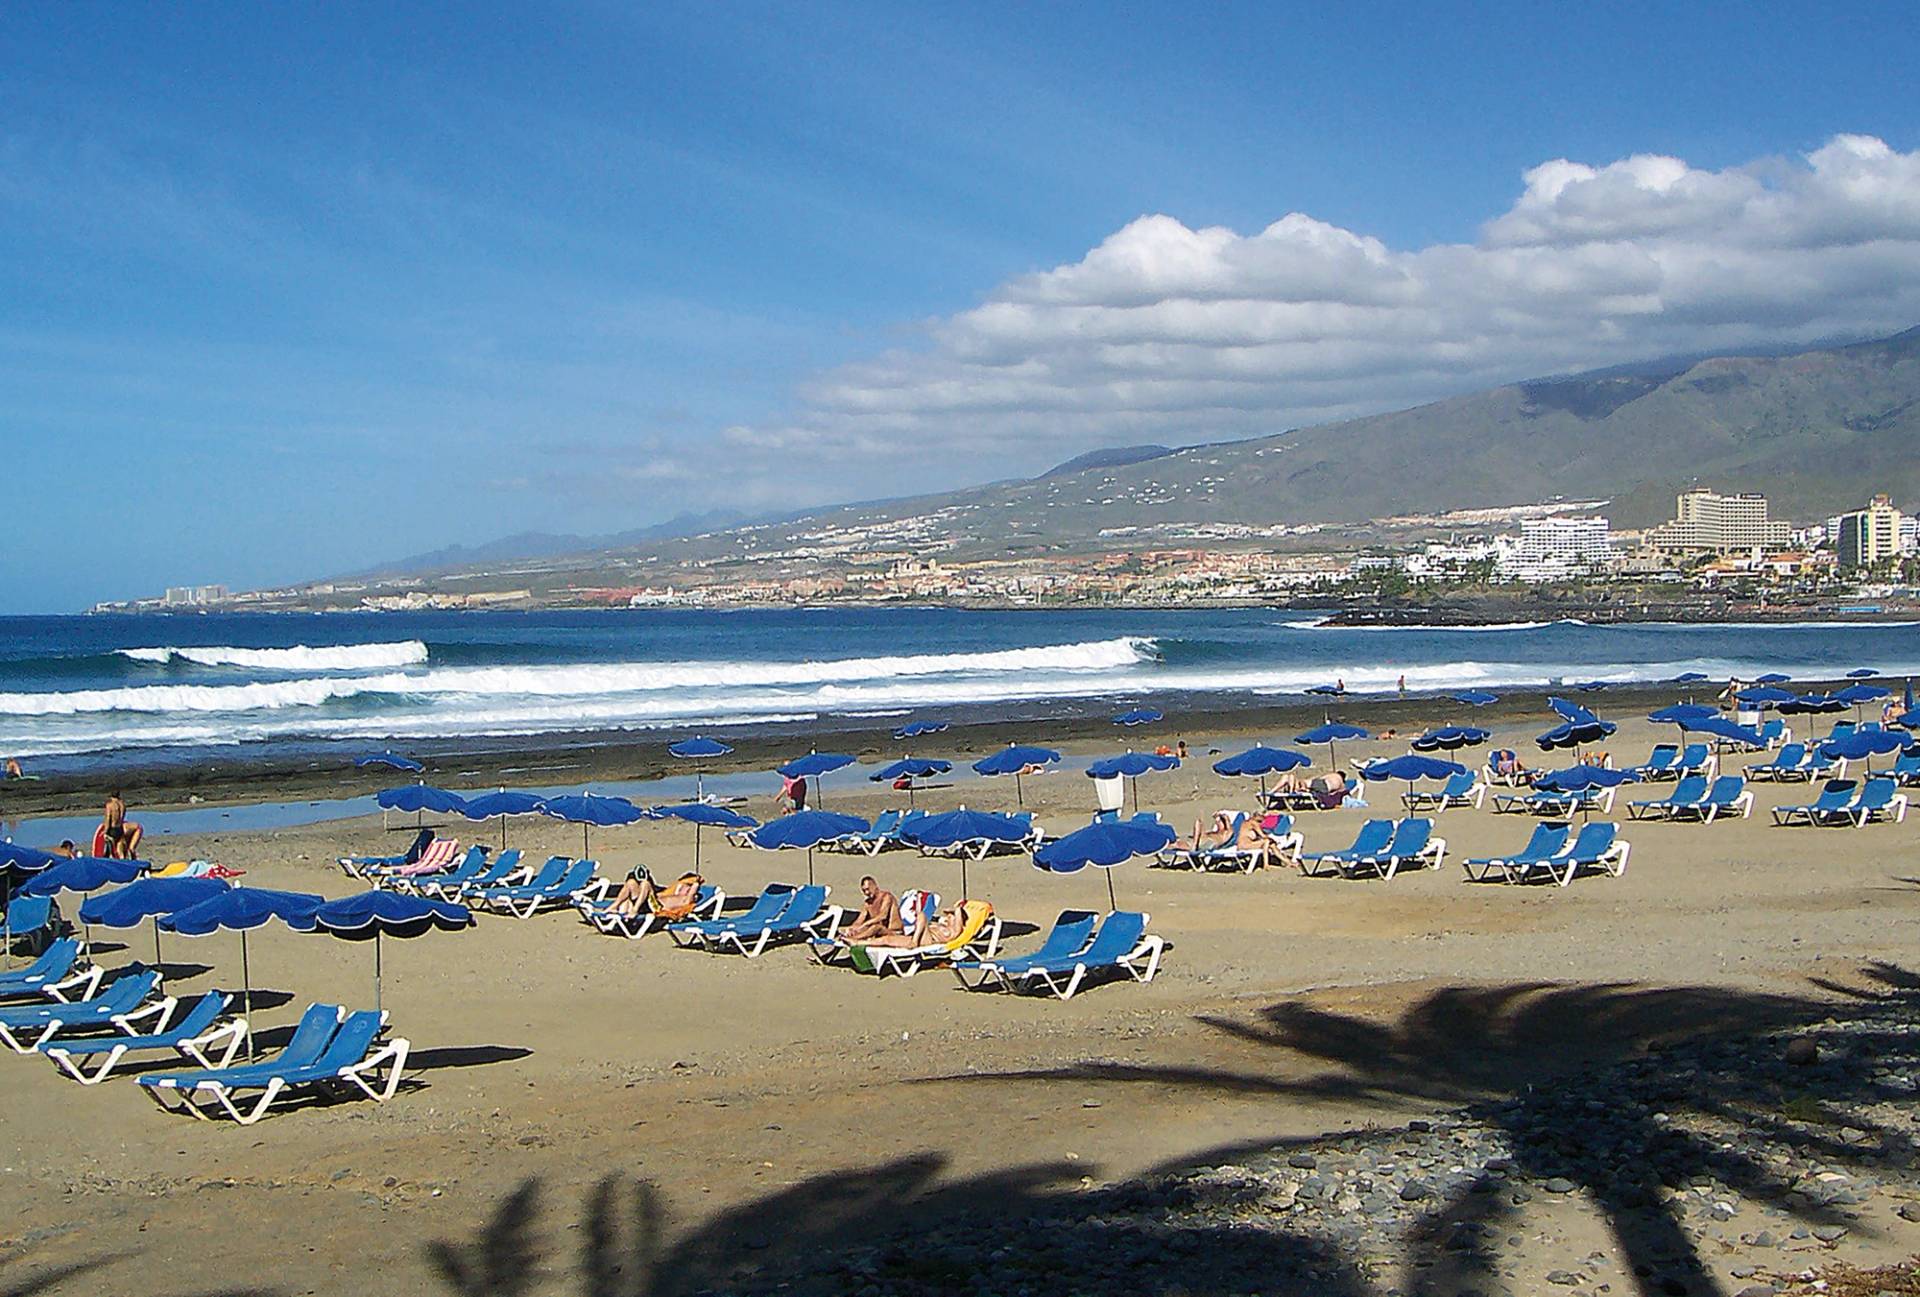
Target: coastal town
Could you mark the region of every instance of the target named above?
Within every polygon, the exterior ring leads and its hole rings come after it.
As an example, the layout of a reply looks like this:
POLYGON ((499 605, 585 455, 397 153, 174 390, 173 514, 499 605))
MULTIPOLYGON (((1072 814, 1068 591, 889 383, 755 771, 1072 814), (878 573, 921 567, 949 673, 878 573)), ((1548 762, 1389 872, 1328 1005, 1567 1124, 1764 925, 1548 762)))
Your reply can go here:
POLYGON ((1478 592, 1503 604, 1552 602, 1576 590, 1583 602, 1642 609, 1813 607, 1863 614, 1912 606, 1920 578, 1920 518, 1881 495, 1852 510, 1805 523, 1775 518, 1765 495, 1698 488, 1678 494, 1671 520, 1645 529, 1615 529, 1603 500, 1566 500, 1379 519, 1366 524, 1157 523, 1104 528, 1087 541, 996 552, 960 536, 951 508, 922 515, 797 528, 749 527, 690 539, 687 550, 539 559, 481 570, 371 577, 240 593, 216 585, 172 588, 159 597, 98 604, 94 612, 609 608, 660 608, 925 603, 995 606, 1227 606, 1252 603, 1418 603, 1478 592))

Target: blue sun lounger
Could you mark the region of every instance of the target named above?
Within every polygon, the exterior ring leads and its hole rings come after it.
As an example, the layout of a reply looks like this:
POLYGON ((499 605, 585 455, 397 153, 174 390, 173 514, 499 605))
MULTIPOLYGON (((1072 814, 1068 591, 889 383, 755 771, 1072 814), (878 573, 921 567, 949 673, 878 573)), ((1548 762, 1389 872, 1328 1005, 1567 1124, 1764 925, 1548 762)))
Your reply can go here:
POLYGON ((1610 811, 1616 788, 1589 788, 1573 790, 1536 788, 1524 793, 1501 793, 1494 796, 1495 813, 1523 812, 1549 816, 1566 817, 1587 808, 1610 811))
POLYGON ((1920 786, 1920 751, 1906 750, 1900 754, 1890 772, 1891 776, 1897 784, 1903 787, 1913 787, 1920 786))
POLYGON ((1904 821, 1909 799, 1898 791, 1894 779, 1888 776, 1873 776, 1863 781, 1858 798, 1850 809, 1857 827, 1872 822, 1883 822, 1890 819, 1896 823, 1904 821))
POLYGON ((1776 827, 1800 822, 1811 825, 1853 824, 1851 811, 1859 792, 1858 782, 1851 779, 1829 779, 1813 803, 1777 806, 1772 811, 1776 827))
POLYGON ((1591 821, 1584 824, 1569 845, 1547 857, 1510 864, 1506 872, 1508 882, 1523 883, 1540 873, 1560 887, 1567 887, 1583 870, 1598 869, 1614 876, 1623 874, 1631 845, 1618 839, 1618 825, 1605 821, 1591 821))
POLYGON ((1571 825, 1564 822, 1541 822, 1534 825, 1531 836, 1523 848, 1511 855, 1499 857, 1468 858, 1462 863, 1470 879, 1483 882, 1496 870, 1501 871, 1510 883, 1526 870, 1566 850, 1572 835, 1571 825))
POLYGON ((797 888, 785 883, 772 883, 767 885, 747 910, 737 915, 682 921, 668 924, 665 930, 676 945, 688 946, 697 945, 704 946, 724 933, 743 928, 756 930, 779 917, 795 897, 797 888))
POLYGON ((76 938, 64 937, 52 942, 29 967, 0 975, 0 1000, 47 997, 60 1001, 92 998, 105 971, 97 965, 75 971, 81 960, 81 944, 76 938), (69 994, 77 988, 79 994, 69 994))
POLYGON ((827 886, 812 884, 796 889, 778 915, 754 925, 739 923, 714 933, 705 947, 713 951, 723 951, 730 947, 750 959, 756 958, 778 938, 800 938, 831 943, 835 938, 845 911, 827 903, 830 890, 827 886))
POLYGON ((19 1054, 32 1054, 65 1030, 111 1027, 136 1035, 135 1021, 154 1015, 163 1027, 175 1003, 167 997, 147 1003, 159 986, 160 976, 155 970, 130 968, 93 998, 71 1002, 0 1009, 0 1041, 19 1054))
MULTIPOLYGON (((603 933, 637 940, 647 935, 659 925, 661 915, 645 908, 632 916, 615 912, 610 901, 603 895, 597 898, 577 897, 575 903, 584 920, 603 933)), ((715 886, 702 884, 697 890, 689 921, 718 917, 724 908, 726 893, 715 886)))
POLYGON ((982 961, 976 966, 982 974, 981 985, 991 982, 1009 991, 1043 990, 1065 1001, 1078 991, 1089 976, 1119 970, 1140 983, 1151 981, 1156 972, 1165 947, 1164 939, 1145 932, 1150 917, 1143 912, 1116 911, 1108 915, 1084 951, 1055 957, 1028 956, 1025 960, 982 961))
POLYGON ((1320 872, 1318 866, 1325 861, 1339 867, 1352 860, 1376 856, 1392 842, 1395 829, 1395 820, 1378 818, 1365 821, 1357 832, 1354 842, 1348 847, 1324 852, 1304 853, 1297 858, 1302 873, 1316 877, 1320 872))
POLYGON ((1714 779, 1704 798, 1694 805, 1672 807, 1666 817, 1671 820, 1697 819, 1703 823, 1711 823, 1717 818, 1750 817, 1753 804, 1753 793, 1746 787, 1744 777, 1737 775, 1724 775, 1714 779))
POLYGON ((571 865, 571 858, 561 855, 552 855, 523 882, 518 884, 473 882, 461 886, 451 898, 471 907, 485 907, 490 897, 510 893, 522 893, 532 890, 543 889, 559 881, 571 865))
POLYGON ((1486 791, 1486 786, 1471 770, 1452 775, 1438 791, 1416 789, 1402 795, 1403 804, 1408 810, 1427 809, 1439 812, 1452 807, 1480 806, 1486 791))
POLYGON ((86 1086, 106 1080, 120 1060, 131 1051, 170 1049, 202 1068, 225 1069, 246 1039, 248 1027, 244 1017, 215 1025, 232 1001, 226 992, 208 992, 174 1025, 147 1035, 90 1038, 47 1045, 42 1050, 55 1065, 86 1086), (101 1060, 91 1073, 82 1069, 81 1062, 95 1058, 101 1060))
POLYGON ((1686 745, 1675 762, 1675 771, 1680 777, 1695 776, 1712 777, 1718 765, 1717 758, 1713 756, 1707 744, 1696 743, 1686 745))
POLYGON ((1655 745, 1646 762, 1632 769, 1642 782, 1650 782, 1677 777, 1676 770, 1680 752, 1679 744, 1661 743, 1655 745))
POLYGON ((50 935, 54 914, 52 897, 43 896, 16 896, 7 901, 4 916, 4 925, 0 927, 0 934, 8 942, 50 935))
POLYGON ((397 855, 343 856, 337 858, 337 862, 349 875, 364 876, 370 871, 377 871, 413 863, 418 860, 435 836, 435 830, 421 827, 405 852, 397 855))
POLYGON ((1750 780, 1780 782, 1811 778, 1812 767, 1806 745, 1798 742, 1785 744, 1776 750, 1769 760, 1750 765, 1746 772, 1750 780))
POLYGON ((963 959, 953 961, 951 965, 962 986, 970 990, 982 989, 992 982, 1000 989, 1006 989, 1007 978, 1020 975, 1029 967, 1057 962, 1077 955, 1085 949, 1094 932, 1097 916, 1091 912, 1067 909, 1060 914, 1039 949, 1027 955, 995 960, 963 959), (969 982, 968 973, 974 974, 974 980, 969 982))
POLYGON ((1438 869, 1443 860, 1446 846, 1445 839, 1433 835, 1433 820, 1423 817, 1402 819, 1396 824, 1390 841, 1377 852, 1344 854, 1335 861, 1344 877, 1357 878, 1364 872, 1370 872, 1388 882, 1401 868, 1417 868, 1427 864, 1438 869))
POLYGON ((543 869, 541 877, 528 885, 485 889, 475 895, 473 902, 496 912, 520 918, 530 917, 543 908, 571 904, 574 897, 593 883, 597 863, 590 859, 568 860, 560 858, 559 870, 543 869))
POLYGON ((308 1009, 286 1049, 274 1060, 221 1069, 144 1075, 135 1079, 163 1108, 182 1110, 204 1121, 217 1114, 206 1098, 243 1126, 258 1121, 280 1094, 291 1088, 327 1086, 347 1081, 376 1102, 386 1102, 397 1089, 411 1044, 403 1038, 377 1043, 386 1023, 385 1012, 361 1011, 344 1015, 336 1005, 314 1005, 308 1009), (244 1113, 234 1099, 239 1090, 263 1091, 252 1107, 244 1113))
POLYGON ((466 888, 494 885, 520 868, 521 851, 515 848, 502 851, 489 862, 483 848, 475 847, 452 871, 420 877, 394 880, 398 889, 443 899, 456 899, 466 888))
POLYGON ((1630 818, 1637 819, 1657 817, 1671 819, 1678 810, 1697 810, 1705 803, 1709 790, 1708 779, 1703 775, 1693 775, 1681 779, 1667 796, 1659 799, 1630 801, 1628 807, 1630 818))

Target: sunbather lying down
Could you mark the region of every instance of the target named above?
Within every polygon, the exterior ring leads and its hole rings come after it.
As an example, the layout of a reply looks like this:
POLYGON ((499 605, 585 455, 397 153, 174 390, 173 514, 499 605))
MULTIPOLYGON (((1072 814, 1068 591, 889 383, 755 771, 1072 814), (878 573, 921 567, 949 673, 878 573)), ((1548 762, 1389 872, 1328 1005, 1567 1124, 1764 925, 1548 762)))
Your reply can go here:
POLYGON ((1201 821, 1196 821, 1193 836, 1188 839, 1176 839, 1171 845, 1173 849, 1201 852, 1229 848, 1260 851, 1268 846, 1268 836, 1259 820, 1253 815, 1239 815, 1231 811, 1223 810, 1215 813, 1209 826, 1203 830, 1201 821))
POLYGON ((627 917, 637 916, 643 908, 669 919, 685 918, 692 913, 703 881, 702 876, 692 872, 685 873, 668 888, 659 888, 644 865, 635 865, 608 907, 610 912, 627 917))
POLYGON ((923 910, 906 931, 884 933, 866 940, 864 945, 913 949, 952 943, 961 934, 966 922, 965 908, 969 902, 964 901, 931 915, 923 910))

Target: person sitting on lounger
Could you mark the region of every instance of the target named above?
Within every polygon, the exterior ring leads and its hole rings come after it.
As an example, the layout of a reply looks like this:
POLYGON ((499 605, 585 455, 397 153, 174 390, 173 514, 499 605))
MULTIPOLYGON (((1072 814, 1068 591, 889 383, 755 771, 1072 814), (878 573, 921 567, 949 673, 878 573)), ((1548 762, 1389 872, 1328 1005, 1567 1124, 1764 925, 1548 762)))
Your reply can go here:
POLYGON ((1171 848, 1184 851, 1204 852, 1225 845, 1232 836, 1233 816, 1230 812, 1222 810, 1213 815, 1210 826, 1203 830, 1201 820, 1196 819, 1192 835, 1187 838, 1177 838, 1170 844, 1171 848))
POLYGON ((901 932, 885 933, 865 941, 864 945, 913 949, 931 946, 945 946, 957 939, 965 926, 965 901, 932 914, 923 911, 911 927, 901 932))
POLYGON ((1346 779, 1337 771, 1330 771, 1324 774, 1315 776, 1308 782, 1307 790, 1322 809, 1333 809, 1339 807, 1351 791, 1346 779))
POLYGON ((1495 775, 1515 785, 1523 785, 1532 783, 1533 774, 1522 762, 1517 753, 1511 750, 1502 750, 1495 753, 1493 768, 1495 775))
POLYGON ((635 865, 608 907, 611 912, 626 917, 635 917, 644 909, 670 917, 684 917, 692 912, 702 881, 701 876, 690 872, 681 876, 671 887, 663 889, 657 886, 645 865, 635 865))
POLYGON ((886 935, 904 933, 899 902, 895 896, 881 888, 871 875, 861 879, 859 884, 863 902, 857 915, 840 933, 841 938, 849 943, 873 940, 886 935))

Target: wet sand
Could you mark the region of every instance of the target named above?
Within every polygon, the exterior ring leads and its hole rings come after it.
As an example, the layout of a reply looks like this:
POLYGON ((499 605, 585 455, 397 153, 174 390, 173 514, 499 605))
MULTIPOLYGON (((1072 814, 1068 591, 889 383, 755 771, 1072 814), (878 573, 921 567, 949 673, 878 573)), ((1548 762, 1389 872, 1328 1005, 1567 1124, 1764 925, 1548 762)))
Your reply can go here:
MULTIPOLYGON (((444 1291, 428 1247, 539 1209, 511 1196, 533 1183, 546 1208, 527 1237, 557 1293, 591 1187, 615 1171, 657 1184, 670 1229, 762 1269, 799 1264, 789 1242, 857 1238, 913 1212, 915 1200, 1060 1193, 1171 1167, 1217 1162, 1281 1140, 1430 1116, 1432 1104, 1341 1084, 1380 1035, 1436 1071, 1494 1052, 1514 1087, 1644 1049, 1648 1042, 1818 1014, 1872 960, 1912 968, 1920 894, 1920 820, 1855 830, 1773 829, 1766 807, 1810 796, 1805 785, 1761 785, 1753 819, 1704 825, 1620 822, 1634 849, 1626 875, 1557 888, 1467 884, 1455 859, 1520 845, 1531 819, 1458 809, 1439 817, 1448 863, 1386 882, 1303 878, 1290 870, 1205 876, 1125 865, 1113 874, 1121 906, 1147 910, 1172 949, 1153 984, 1095 986, 1070 1002, 962 993, 943 971, 881 983, 780 948, 752 961, 600 936, 566 912, 522 921, 488 916, 472 931, 385 946, 386 1006, 414 1049, 419 1081, 391 1102, 299 1107, 247 1129, 160 1113, 126 1080, 83 1089, 40 1060, 7 1057, 0 1280, 54 1266, 99 1263, 73 1291, 204 1292, 250 1283, 286 1292, 444 1291), (1527 1011, 1552 986, 1610 987, 1642 1011, 1558 1015, 1527 1011), (884 1201, 842 1221, 802 1221, 810 1198, 853 1181, 887 1184, 884 1201), (1275 1035, 1273 1012, 1305 1008, 1313 1037, 1275 1035), (1674 987, 1714 988, 1714 997, 1655 997, 1674 987)), ((165 857, 203 856, 247 871, 246 883, 343 894, 359 889, 332 862, 340 853, 397 850, 406 838, 370 819, 273 832, 167 839, 165 857)), ((272 1041, 315 999, 371 1007, 372 949, 271 927, 249 939, 259 1030, 272 1041)), ((1135 738, 1184 733, 1197 759, 1140 784, 1142 802, 1184 828, 1217 808, 1250 805, 1253 783, 1215 777, 1204 754, 1276 732, 1236 715, 1231 732, 1194 716, 1135 738)), ((1008 946, 1025 951, 1062 907, 1106 908, 1106 880, 1096 871, 1052 877, 1012 856, 970 866, 971 890, 1024 930, 1008 946)), ((1078 741, 1062 770, 1026 781, 1028 805, 1054 834, 1083 823, 1093 801, 1082 758, 1122 746, 1107 725, 1078 741)), ((874 859, 818 854, 815 874, 847 902, 861 874, 956 895, 958 864, 895 851, 874 859)), ((611 877, 638 861, 672 872, 692 858, 689 828, 672 823, 594 831, 594 854, 611 877)), ((806 856, 739 851, 706 834, 703 872, 734 897, 805 876, 806 856)), ((239 938, 167 939, 173 992, 239 986, 239 938)), ((1398 809, 1397 785, 1370 789, 1373 806, 1302 816, 1309 849, 1348 843, 1364 816, 1398 809)), ((530 855, 578 852, 578 827, 522 820, 508 838, 530 855)), ((94 934, 103 963, 152 958, 151 930, 94 934)), ((827 778, 828 804, 867 815, 899 797, 827 778)), ((1628 722, 1606 747, 1631 760, 1670 732, 1628 722)), ((1529 750, 1540 714, 1491 719, 1498 744, 1529 750)), ((1916 1228, 1848 1243, 1863 1258, 1915 1250, 1916 1228)), ((977 805, 1012 808, 1010 781, 966 786, 977 805)), ((942 735, 941 754, 986 750, 999 735, 942 735)), ((1379 741, 1342 746, 1341 759, 1404 749, 1379 741)), ((960 790, 923 794, 921 806, 949 807, 960 790)), ((1603 711, 1645 710, 1610 690, 1603 711)), ((1285 733, 1320 716, 1293 710, 1285 733)))

